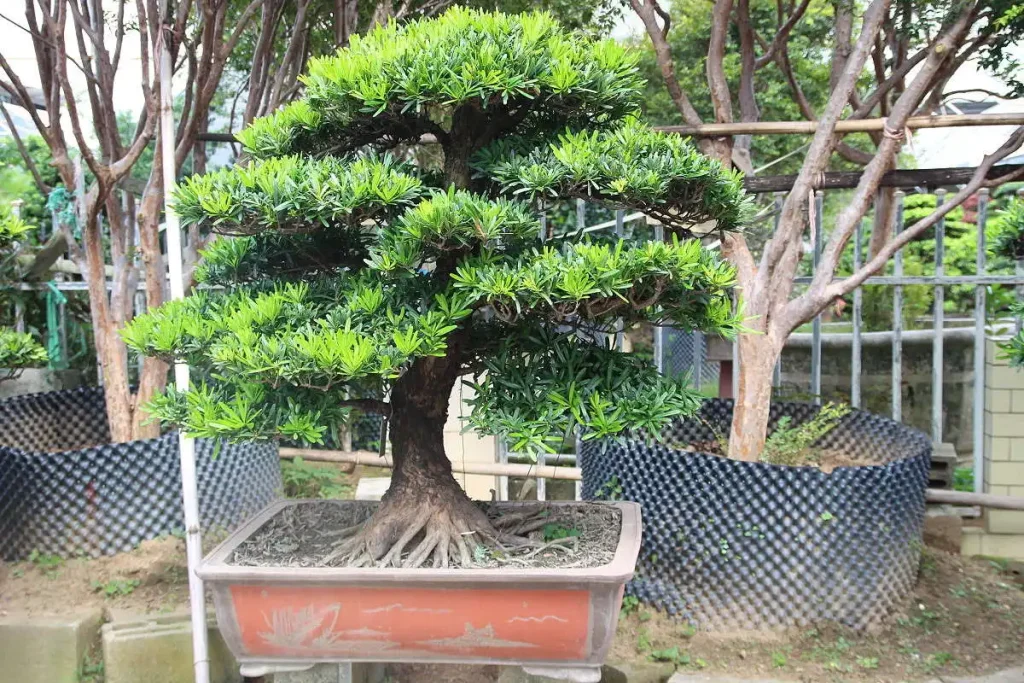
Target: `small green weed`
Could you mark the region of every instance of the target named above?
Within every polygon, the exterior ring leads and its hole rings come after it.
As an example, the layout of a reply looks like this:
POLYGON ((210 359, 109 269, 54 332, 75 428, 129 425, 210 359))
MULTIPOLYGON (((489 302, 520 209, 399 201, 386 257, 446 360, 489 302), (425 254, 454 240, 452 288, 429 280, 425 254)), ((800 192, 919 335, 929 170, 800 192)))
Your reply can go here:
POLYGON ((628 595, 623 597, 620 614, 623 616, 627 616, 632 613, 638 610, 640 603, 636 596, 628 595))
POLYGON ((17 567, 12 570, 11 574, 12 578, 22 578, 24 575, 24 568, 20 567, 17 567))
POLYGON ((825 511, 821 513, 818 518, 820 522, 825 523, 831 522, 835 519, 834 515, 830 512, 825 511))
POLYGON ((638 633, 636 647, 637 651, 641 653, 652 651, 652 644, 646 630, 642 630, 638 633))
POLYGON ((697 629, 693 625, 687 624, 680 628, 679 633, 681 637, 689 639, 696 635, 697 629))
POLYGON ((37 569, 49 578, 56 578, 64 562, 62 558, 56 555, 40 553, 38 550, 32 550, 27 560, 34 565, 37 569))
POLYGON ((775 651, 771 653, 772 666, 776 668, 783 668, 788 664, 788 659, 785 653, 779 651, 775 651))
POLYGON ((954 490, 965 492, 974 492, 974 473, 973 468, 967 467, 959 467, 954 470, 953 485, 954 490))
POLYGON ((542 529, 545 542, 550 542, 561 539, 580 536, 580 530, 576 528, 571 528, 552 523, 544 525, 542 529))
POLYGON ((86 655, 78 670, 77 675, 78 683, 100 683, 104 680, 105 670, 104 663, 101 658, 90 653, 86 655))
POLYGON ((873 670, 878 668, 880 662, 877 657, 858 657, 856 660, 857 665, 861 668, 867 670, 873 670))
POLYGON ((698 669, 702 669, 707 666, 707 662, 700 658, 692 658, 689 654, 680 651, 678 645, 673 647, 659 650, 655 650, 650 653, 649 657, 652 661, 665 662, 671 663, 678 667, 690 667, 698 669))
POLYGON ((851 411, 850 407, 843 404, 828 403, 824 405, 812 419, 798 426, 793 426, 791 418, 787 416, 780 419, 775 429, 766 441, 761 457, 761 461, 767 463, 792 466, 818 465, 817 454, 812 448, 819 439, 829 432, 851 411))
POLYGON ((948 665, 956 663, 956 659, 951 653, 942 651, 931 655, 926 659, 924 664, 925 668, 928 672, 933 672, 948 665))
POLYGON ((619 478, 615 475, 613 475, 597 489, 595 498, 610 501, 617 501, 622 499, 623 489, 619 478))
POLYGON ((111 599, 130 595, 140 585, 140 581, 135 579, 126 579, 116 578, 106 582, 92 581, 91 585, 94 592, 100 593, 106 598, 111 599))
POLYGON ((898 625, 905 627, 915 627, 923 629, 926 633, 931 633, 941 618, 939 614, 928 609, 926 605, 920 603, 916 612, 906 617, 902 617, 897 620, 898 625))
POLYGON ((639 622, 644 623, 650 621, 653 617, 652 613, 648 611, 638 613, 637 617, 639 622))

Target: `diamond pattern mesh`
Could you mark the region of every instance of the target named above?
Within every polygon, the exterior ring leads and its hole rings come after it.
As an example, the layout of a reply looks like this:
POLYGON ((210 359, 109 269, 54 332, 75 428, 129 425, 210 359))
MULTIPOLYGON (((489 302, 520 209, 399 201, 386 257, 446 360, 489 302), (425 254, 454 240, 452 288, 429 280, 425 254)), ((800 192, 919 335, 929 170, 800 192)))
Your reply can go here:
MULTIPOLYGON (((885 622, 910 591, 917 575, 931 446, 925 435, 882 417, 855 411, 818 442, 819 448, 839 450, 853 462, 870 458, 885 465, 839 468, 829 475, 813 467, 789 467, 737 461, 706 453, 681 451, 639 440, 584 442, 581 454, 584 499, 620 497, 641 503, 643 510, 644 538, 636 575, 628 591, 646 603, 708 630, 802 627, 821 622, 836 622, 860 630, 885 622)), ((715 433, 728 434, 733 401, 709 400, 698 417, 678 422, 667 431, 668 441, 707 449, 716 442, 715 433)), ((819 408, 810 404, 783 403, 772 406, 770 430, 787 414, 797 425, 812 417, 819 408)))
MULTIPOLYGON (((102 389, 85 388, 76 390, 23 396, 0 402, 0 558, 9 561, 25 559, 32 551, 63 556, 82 554, 98 556, 129 550, 142 541, 184 528, 177 434, 168 433, 156 439, 110 445, 102 389)), ((223 444, 217 453, 212 441, 197 440, 196 456, 200 513, 203 530, 231 530, 280 495, 281 477, 275 444, 223 444)))

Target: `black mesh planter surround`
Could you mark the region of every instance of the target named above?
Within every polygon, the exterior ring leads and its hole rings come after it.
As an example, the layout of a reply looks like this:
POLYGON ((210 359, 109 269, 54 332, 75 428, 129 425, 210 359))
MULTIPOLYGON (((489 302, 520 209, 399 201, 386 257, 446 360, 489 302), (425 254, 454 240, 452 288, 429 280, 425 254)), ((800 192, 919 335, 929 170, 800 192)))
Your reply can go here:
MULTIPOLYGON (((168 433, 156 439, 110 444, 102 389, 86 389, 21 396, 0 402, 0 558, 7 561, 24 560, 32 551, 63 556, 82 554, 97 556, 129 550, 140 542, 184 528, 177 433, 168 433)), ((201 521, 204 530, 231 530, 279 496, 281 485, 277 448, 271 444, 224 444, 217 450, 209 440, 196 441, 196 457, 201 521)))
MULTIPOLYGON (((584 498, 619 498, 643 505, 643 547, 629 592, 646 603, 705 629, 747 629, 792 627, 831 621, 861 630, 886 621, 912 589, 918 568, 931 446, 925 435, 883 417, 854 411, 818 442, 818 447, 843 454, 851 462, 884 462, 880 465, 841 467, 828 474, 815 467, 790 467, 736 461, 708 453, 690 452, 630 439, 584 442, 580 455, 584 498)), ((664 434, 668 443, 711 446, 719 433, 728 435, 733 401, 707 400, 698 417, 677 422, 664 434)), ((795 426, 811 418, 819 408, 810 404, 782 403, 771 406, 770 431, 787 415, 795 426)))

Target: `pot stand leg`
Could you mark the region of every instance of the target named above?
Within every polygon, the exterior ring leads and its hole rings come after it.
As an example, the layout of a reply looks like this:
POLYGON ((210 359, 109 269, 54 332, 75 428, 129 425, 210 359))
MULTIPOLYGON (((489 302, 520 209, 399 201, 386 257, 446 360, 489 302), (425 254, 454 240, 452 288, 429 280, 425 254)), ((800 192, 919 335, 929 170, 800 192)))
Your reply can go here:
POLYGON ((522 666, 523 670, 528 674, 547 677, 552 679, 569 681, 573 683, 597 683, 601 680, 602 674, 600 666, 561 667, 549 666, 522 666))

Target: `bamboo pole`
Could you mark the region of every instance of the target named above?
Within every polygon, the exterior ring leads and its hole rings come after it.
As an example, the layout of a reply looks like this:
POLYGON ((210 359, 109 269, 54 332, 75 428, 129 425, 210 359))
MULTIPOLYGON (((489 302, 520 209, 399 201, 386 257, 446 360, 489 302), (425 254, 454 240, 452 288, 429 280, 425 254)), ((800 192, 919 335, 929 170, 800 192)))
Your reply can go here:
MULTIPOLYGON (((705 137, 749 134, 754 135, 781 135, 796 134, 813 135, 817 130, 819 121, 760 121, 756 122, 717 123, 702 124, 695 126, 659 126, 656 130, 680 134, 705 137)), ((996 114, 913 116, 908 118, 906 128, 913 129, 1005 125, 1024 125, 1024 113, 1002 113, 996 114)), ((840 120, 836 123, 835 133, 845 133, 884 131, 886 124, 886 118, 840 120)))
MULTIPOLYGON (((548 465, 472 463, 453 463, 452 470, 457 473, 567 480, 577 481, 583 478, 579 467, 559 467, 548 465)), ((380 457, 375 451, 342 451, 283 447, 279 449, 281 459, 301 458, 311 461, 339 463, 352 463, 358 465, 392 468, 391 456, 380 457)), ((945 490, 927 489, 926 498, 929 502, 980 506, 993 509, 1024 510, 1024 497, 1006 496, 945 490)))

